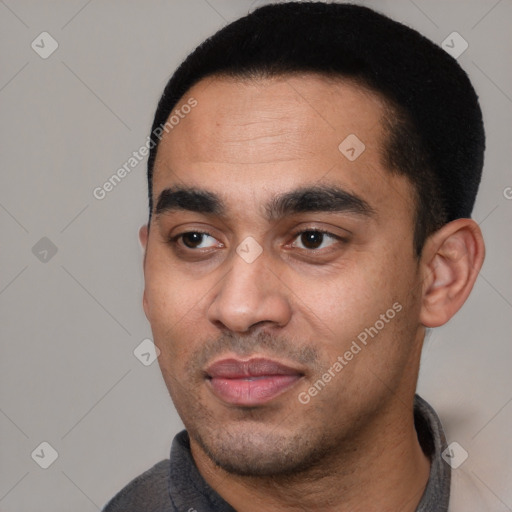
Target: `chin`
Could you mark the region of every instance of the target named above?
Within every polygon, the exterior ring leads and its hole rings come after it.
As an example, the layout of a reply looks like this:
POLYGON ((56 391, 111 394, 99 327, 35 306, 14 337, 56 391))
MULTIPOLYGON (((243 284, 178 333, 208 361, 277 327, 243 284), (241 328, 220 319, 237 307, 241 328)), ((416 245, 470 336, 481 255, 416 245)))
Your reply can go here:
POLYGON ((234 429, 219 428, 214 431, 208 428, 208 432, 189 432, 209 458, 219 467, 229 473, 241 476, 262 477, 291 475, 310 470, 322 460, 329 449, 321 439, 314 439, 311 433, 305 435, 302 430, 295 428, 293 432, 280 429, 274 425, 263 426, 248 423, 245 428, 240 428, 240 424, 234 429))

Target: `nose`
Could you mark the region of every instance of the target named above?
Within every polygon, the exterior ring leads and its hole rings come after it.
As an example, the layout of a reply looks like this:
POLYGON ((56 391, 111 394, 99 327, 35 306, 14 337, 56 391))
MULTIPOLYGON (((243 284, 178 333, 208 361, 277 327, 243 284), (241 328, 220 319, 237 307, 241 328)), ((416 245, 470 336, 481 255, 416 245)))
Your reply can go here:
POLYGON ((247 332, 256 324, 268 324, 274 326, 283 327, 289 322, 291 315, 290 303, 288 299, 289 289, 278 276, 277 271, 271 268, 270 263, 264 252, 254 261, 249 263, 237 254, 233 255, 231 268, 219 284, 219 289, 208 310, 208 317, 210 321, 220 328, 240 333, 247 332))

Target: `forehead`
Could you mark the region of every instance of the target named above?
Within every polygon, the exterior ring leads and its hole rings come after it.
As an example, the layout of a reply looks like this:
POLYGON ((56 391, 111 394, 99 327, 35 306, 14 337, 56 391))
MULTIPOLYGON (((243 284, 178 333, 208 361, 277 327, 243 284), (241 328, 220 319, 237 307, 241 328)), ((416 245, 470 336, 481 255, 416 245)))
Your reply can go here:
POLYGON ((358 135, 369 149, 379 144, 382 137, 380 133, 384 102, 378 95, 350 81, 326 77, 314 74, 270 78, 248 79, 238 79, 223 77, 213 77, 203 80, 189 91, 178 105, 177 109, 191 97, 197 99, 197 105, 186 117, 162 142, 177 159, 192 159, 196 162, 217 160, 224 163, 249 164, 266 163, 271 158, 278 160, 307 158, 325 152, 337 154, 339 143, 349 134, 358 135))
POLYGON ((193 98, 197 105, 180 118, 180 122, 162 137, 155 162, 153 184, 153 197, 157 198, 162 190, 176 184, 212 189, 226 196, 252 197, 253 201, 263 199, 265 192, 272 194, 301 185, 309 185, 328 179, 370 201, 374 207, 397 192, 407 201, 410 194, 405 190, 399 191, 393 181, 398 178, 384 169, 382 159, 385 136, 382 121, 387 106, 380 96, 350 81, 309 74, 271 78, 243 79, 211 77, 198 83, 186 93, 174 111, 178 110, 193 98))

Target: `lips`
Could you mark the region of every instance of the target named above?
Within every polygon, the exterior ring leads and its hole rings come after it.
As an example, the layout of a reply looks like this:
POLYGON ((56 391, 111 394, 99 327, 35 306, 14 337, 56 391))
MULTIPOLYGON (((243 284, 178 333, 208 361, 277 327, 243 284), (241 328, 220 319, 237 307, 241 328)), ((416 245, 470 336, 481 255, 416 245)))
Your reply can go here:
POLYGON ((213 393, 223 401, 232 405, 243 406, 255 406, 265 404, 286 391, 296 383, 303 375, 302 371, 287 366, 272 360, 260 358, 253 358, 246 361, 231 358, 218 361, 207 368, 207 380, 213 393))

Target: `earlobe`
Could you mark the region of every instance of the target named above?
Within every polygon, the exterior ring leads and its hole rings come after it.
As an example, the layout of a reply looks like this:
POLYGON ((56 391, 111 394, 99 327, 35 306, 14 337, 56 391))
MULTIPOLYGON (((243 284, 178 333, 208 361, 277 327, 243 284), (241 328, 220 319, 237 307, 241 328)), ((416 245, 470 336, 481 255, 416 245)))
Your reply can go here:
POLYGON ((445 225, 428 239, 423 252, 422 267, 424 272, 422 306, 420 316, 421 323, 426 327, 436 327, 444 324, 462 307, 473 287, 484 260, 485 248, 480 228, 472 219, 458 219, 445 225))

